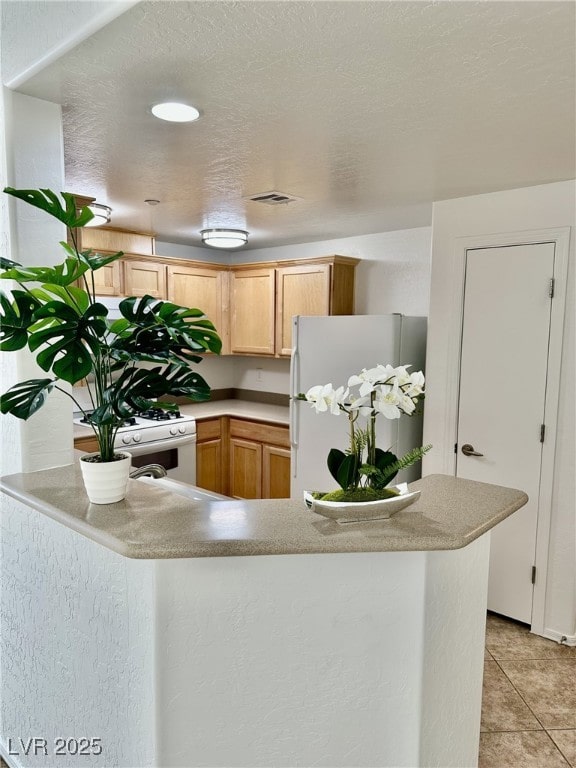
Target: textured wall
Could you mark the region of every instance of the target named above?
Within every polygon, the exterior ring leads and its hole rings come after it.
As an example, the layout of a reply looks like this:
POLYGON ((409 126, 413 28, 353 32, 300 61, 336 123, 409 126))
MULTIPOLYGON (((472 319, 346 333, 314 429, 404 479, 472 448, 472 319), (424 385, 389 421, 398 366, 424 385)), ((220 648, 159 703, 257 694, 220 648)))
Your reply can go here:
MULTIPOLYGON (((6 149, 7 184, 19 188, 48 187, 58 191, 62 190, 64 173, 60 106, 16 93, 5 93, 4 105, 5 121, 0 122, 0 139, 6 149)), ((70 463, 72 459, 72 430, 70 400, 59 393, 53 393, 43 408, 28 421, 22 422, 11 416, 2 416, 2 472, 31 471, 70 463)), ((66 237, 65 228, 46 214, 20 201, 9 200, 10 221, 9 258, 27 265, 53 264, 62 260, 62 251, 58 243, 66 237)), ((1 392, 17 382, 37 377, 39 371, 31 354, 24 350, 16 353, 3 354, 1 392)))
MULTIPOLYGON (((3 584, 0 603, 2 695, 0 718, 0 740, 4 751, 32 737, 46 738, 51 750, 45 758, 11 756, 15 768, 146 768, 150 766, 343 766, 438 766, 457 768, 476 765, 479 730, 489 538, 482 537, 464 549, 446 552, 375 553, 204 558, 150 561, 125 559, 5 495, 0 526, 3 584), (52 753, 55 737, 100 737, 104 750, 101 756, 61 758, 52 753)), ((100 514, 94 504, 87 514, 100 514)), ((229 514, 214 507, 213 515, 229 514)))
POLYGON ((54 768, 93 766, 125 768, 144 768, 153 764, 154 736, 153 623, 153 580, 151 563, 127 560, 8 497, 2 495, 1 524, 2 588, 0 598, 2 695, 0 717, 0 739, 5 752, 10 738, 13 746, 31 737, 47 738, 50 746, 48 757, 10 756, 15 767, 54 768), (54 756, 55 737, 101 737, 103 749, 101 757, 54 756))

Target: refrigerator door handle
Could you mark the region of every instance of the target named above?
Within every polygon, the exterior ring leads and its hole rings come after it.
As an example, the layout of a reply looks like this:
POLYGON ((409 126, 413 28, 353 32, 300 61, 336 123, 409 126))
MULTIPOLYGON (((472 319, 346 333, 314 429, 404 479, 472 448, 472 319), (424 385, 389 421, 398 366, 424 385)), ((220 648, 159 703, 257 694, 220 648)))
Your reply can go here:
POLYGON ((296 398, 298 394, 297 389, 299 378, 299 365, 300 361, 298 341, 298 316, 294 316, 292 323, 292 337, 293 348, 290 366, 290 423, 289 427, 290 431, 291 455, 291 469, 292 477, 297 477, 298 439, 298 431, 297 402, 296 398))

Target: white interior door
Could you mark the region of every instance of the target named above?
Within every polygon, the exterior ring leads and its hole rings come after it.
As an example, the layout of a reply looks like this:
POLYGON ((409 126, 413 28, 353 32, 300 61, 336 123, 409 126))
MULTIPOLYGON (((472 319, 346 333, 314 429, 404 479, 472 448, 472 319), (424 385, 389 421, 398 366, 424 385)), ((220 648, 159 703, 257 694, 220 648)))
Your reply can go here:
POLYGON ((544 415, 551 305, 550 280, 554 273, 554 242, 468 250, 467 255, 461 365, 456 473, 459 477, 523 489, 529 496, 529 503, 495 528, 492 535, 488 609, 531 624, 533 590, 532 575, 535 553, 542 451, 541 430, 544 415), (465 455, 462 448, 471 445, 478 455, 465 455))

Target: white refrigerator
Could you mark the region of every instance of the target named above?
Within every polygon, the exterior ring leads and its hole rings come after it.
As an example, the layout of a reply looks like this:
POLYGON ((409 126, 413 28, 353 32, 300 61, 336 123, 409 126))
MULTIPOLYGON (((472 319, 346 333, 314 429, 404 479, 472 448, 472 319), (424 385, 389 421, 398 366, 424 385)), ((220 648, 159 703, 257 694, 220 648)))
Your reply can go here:
MULTIPOLYGON (((293 318, 292 339, 293 347, 290 376, 291 498, 301 498, 304 490, 332 490, 338 487, 328 470, 326 462, 330 448, 337 448, 344 451, 348 448, 348 417, 344 414, 316 413, 307 402, 294 399, 298 394, 304 393, 314 385, 331 383, 334 387, 346 386, 351 375, 380 364, 411 364, 411 371, 424 370, 425 362, 427 318, 390 315, 320 316, 315 317, 297 316, 293 318)), ((391 420, 379 416, 377 422, 377 445, 384 450, 389 449, 398 456, 422 444, 422 414, 391 420)), ((421 466, 419 462, 396 476, 395 482, 411 481, 421 477, 421 466)))

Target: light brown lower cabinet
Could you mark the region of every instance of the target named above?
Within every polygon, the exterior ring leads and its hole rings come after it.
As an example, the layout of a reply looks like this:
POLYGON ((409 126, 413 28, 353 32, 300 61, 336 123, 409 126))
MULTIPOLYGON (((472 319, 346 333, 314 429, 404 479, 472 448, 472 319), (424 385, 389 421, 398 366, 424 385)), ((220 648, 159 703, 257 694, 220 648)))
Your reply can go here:
POLYGON ((288 427, 262 422, 258 422, 235 418, 223 417, 197 422, 198 437, 197 448, 197 486, 238 498, 288 498, 290 494, 290 448, 288 427))
POLYGON ((291 453, 289 449, 268 445, 263 445, 262 456, 263 469, 262 474, 262 498, 288 498, 290 495, 290 469, 291 453))
POLYGON ((228 496, 228 476, 227 465, 228 461, 227 440, 227 431, 228 421, 226 417, 197 421, 196 478, 196 486, 228 496))

